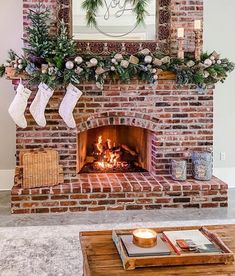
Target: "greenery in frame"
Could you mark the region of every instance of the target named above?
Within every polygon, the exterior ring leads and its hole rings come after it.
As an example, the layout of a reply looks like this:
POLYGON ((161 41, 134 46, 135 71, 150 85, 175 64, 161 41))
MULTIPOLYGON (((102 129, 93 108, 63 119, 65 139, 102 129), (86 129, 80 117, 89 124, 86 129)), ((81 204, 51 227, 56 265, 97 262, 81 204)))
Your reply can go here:
MULTIPOLYGON (((96 26, 97 26, 97 22, 96 19, 99 8, 101 8, 105 6, 104 0, 83 0, 82 4, 82 8, 85 10, 86 14, 87 25, 91 27, 96 26)), ((145 20, 146 15, 148 15, 147 9, 148 3, 149 5, 149 0, 126 0, 126 2, 129 2, 136 17, 136 24, 139 25, 144 23, 144 18, 145 20)))

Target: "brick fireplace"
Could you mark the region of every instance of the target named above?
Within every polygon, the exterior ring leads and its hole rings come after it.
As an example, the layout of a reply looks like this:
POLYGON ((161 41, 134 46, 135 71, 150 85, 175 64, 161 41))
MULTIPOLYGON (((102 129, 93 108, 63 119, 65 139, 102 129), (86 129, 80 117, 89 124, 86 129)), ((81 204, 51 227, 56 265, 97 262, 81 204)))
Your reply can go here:
MULTIPOLYGON (((69 129, 58 114, 58 108, 64 94, 64 87, 57 88, 46 109, 47 126, 43 128, 38 127, 27 109, 26 116, 28 125, 26 129, 17 128, 16 134, 17 160, 21 149, 52 148, 59 152, 60 162, 64 169, 65 182, 57 186, 45 188, 23 189, 19 184, 22 176, 16 174, 14 186, 12 190, 12 213, 36 213, 89 211, 108 210, 130 210, 170 208, 182 208, 227 207, 227 184, 213 176, 211 181, 202 182, 191 179, 192 169, 188 158, 188 178, 186 182, 173 181, 170 177, 170 159, 180 157, 187 158, 190 152, 197 150, 211 150, 213 145, 213 90, 208 90, 206 94, 199 94, 195 87, 188 85, 177 87, 175 79, 163 79, 159 80, 156 88, 135 79, 129 84, 108 81, 104 86, 104 90, 99 90, 94 83, 83 83, 78 87, 83 93, 74 111, 77 129, 69 129), (144 171, 127 172, 119 170, 108 173, 97 172, 89 173, 80 173, 89 155, 89 148, 100 135, 105 139, 112 137, 117 144, 124 144, 138 153, 138 164, 144 171)), ((188 30, 186 46, 187 50, 192 50, 191 38, 189 34, 192 26, 188 23, 195 18, 202 18, 202 1, 171 0, 173 11, 171 17, 171 50, 175 47, 174 39, 176 26, 182 25, 188 30)), ((24 0, 24 12, 33 5, 33 0, 24 0)), ((56 1, 44 1, 52 10, 56 10, 56 1)), ((32 92, 29 105, 36 93, 32 92)), ((36 87, 30 87, 35 91, 36 87)))
MULTIPOLYGON (((128 85, 106 84, 103 91, 98 90, 94 84, 90 83, 84 84, 79 87, 83 92, 74 112, 78 129, 72 130, 66 127, 58 112, 58 106, 64 93, 62 88, 56 91, 50 101, 46 112, 47 126, 43 129, 36 126, 31 116, 27 113, 28 126, 25 130, 17 129, 17 150, 43 147, 56 149, 60 156, 60 163, 64 166, 65 182, 60 185, 48 188, 23 189, 15 185, 12 191, 12 213, 37 213, 52 212, 110 210, 153 209, 185 207, 220 207, 227 206, 227 185, 215 177, 211 181, 202 182, 191 179, 185 182, 172 181, 169 175, 170 158, 185 157, 190 151, 211 149, 213 142, 213 90, 208 91, 206 95, 201 95, 193 88, 186 86, 181 88, 177 87, 174 80, 160 80, 156 90, 144 83, 136 82, 128 85), (78 174, 82 166, 80 158, 82 149, 86 143, 85 135, 94 129, 98 134, 100 129, 115 126, 124 127, 123 131, 128 127, 138 128, 138 137, 144 137, 145 145, 139 145, 146 148, 143 167, 149 172, 118 173, 88 173, 78 174)), ((191 174, 190 164, 188 170, 189 178, 191 174)), ((96 137, 93 132, 92 139, 96 137)))

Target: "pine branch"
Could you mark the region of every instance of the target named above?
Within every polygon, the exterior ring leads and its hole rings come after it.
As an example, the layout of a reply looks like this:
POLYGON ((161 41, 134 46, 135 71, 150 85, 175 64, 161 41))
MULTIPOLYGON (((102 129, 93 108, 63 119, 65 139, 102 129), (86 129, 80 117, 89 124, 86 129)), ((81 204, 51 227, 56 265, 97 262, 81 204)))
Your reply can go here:
POLYGON ((17 56, 17 55, 11 48, 8 52, 8 56, 10 61, 15 60, 15 59, 17 56))
POLYGON ((87 24, 89 27, 98 25, 97 24, 96 19, 96 15, 100 7, 103 7, 103 0, 84 0, 82 4, 82 10, 83 8, 86 12, 86 16, 87 24))
POLYGON ((137 25, 143 24, 144 22, 144 18, 148 15, 149 15, 147 11, 147 7, 149 3, 149 0, 129 0, 133 6, 133 11, 136 15, 136 19, 137 25))
POLYGON ((5 67, 6 66, 2 65, 0 67, 0 77, 3 77, 5 73, 5 67))
POLYGON ((70 57, 70 58, 75 56, 77 51, 76 43, 69 35, 67 31, 66 24, 62 20, 59 25, 59 29, 58 34, 53 44, 54 45, 53 54, 53 58, 47 60, 54 64, 58 69, 62 69, 65 63, 66 59, 70 57))
POLYGON ((47 9, 43 9, 41 5, 38 5, 36 9, 37 10, 29 10, 28 17, 28 18, 31 22, 31 26, 30 26, 26 29, 27 35, 27 39, 26 37, 25 41, 27 45, 27 48, 24 48, 25 52, 29 54, 30 55, 42 58, 45 58, 51 55, 52 43, 50 39, 49 32, 49 24, 48 24, 50 17, 50 12, 48 8, 47 9))

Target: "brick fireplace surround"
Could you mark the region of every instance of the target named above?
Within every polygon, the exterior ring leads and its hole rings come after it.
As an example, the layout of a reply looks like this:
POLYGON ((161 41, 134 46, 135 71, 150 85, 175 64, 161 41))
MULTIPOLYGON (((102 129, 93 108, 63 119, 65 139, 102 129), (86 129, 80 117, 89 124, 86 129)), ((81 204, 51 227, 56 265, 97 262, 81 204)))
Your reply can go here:
MULTIPOLYGON (((178 87, 174 80, 167 80, 161 79, 155 89, 146 84, 136 80, 129 84, 123 84, 108 82, 102 91, 97 88, 94 83, 83 83, 78 87, 83 93, 74 111, 74 115, 77 125, 77 129, 68 129, 58 113, 58 107, 64 94, 64 88, 58 88, 55 92, 48 105, 46 111, 47 126, 43 128, 37 127, 27 108, 26 115, 29 126, 25 129, 17 128, 16 137, 17 157, 20 149, 29 149, 42 147, 55 149, 59 152, 60 164, 64 166, 65 181, 57 186, 45 188, 24 189, 18 184, 21 180, 16 173, 15 184, 12 190, 12 213, 18 214, 23 213, 74 212, 80 211, 157 209, 182 207, 186 208, 227 207, 227 184, 214 177, 209 181, 202 182, 191 179, 191 165, 188 166, 189 179, 185 182, 172 181, 169 175, 170 159, 177 157, 183 157, 189 152, 195 150, 210 150, 213 145, 213 90, 209 90, 206 94, 200 95, 193 86, 178 87), (85 174, 78 174, 79 146, 82 142, 79 133, 99 127, 113 125, 131 126, 147 129, 149 134, 148 158, 149 158, 148 172, 139 173, 85 174)), ((179 26, 185 27, 187 33, 191 33, 193 19, 202 17, 203 8, 202 1, 184 0, 171 0, 175 10, 172 14, 172 41, 174 42, 175 29, 179 26)), ((24 14, 34 5, 35 1, 31 0, 24 0, 24 14)), ((56 1, 50 0, 45 0, 45 5, 50 6, 51 10, 56 10, 56 1)), ((34 98, 36 88, 32 87, 33 92, 29 102, 34 98)), ((186 42, 189 51, 193 45, 186 42)), ((189 42, 191 35, 187 35, 189 42)), ((25 27, 28 21, 24 21, 25 27)))

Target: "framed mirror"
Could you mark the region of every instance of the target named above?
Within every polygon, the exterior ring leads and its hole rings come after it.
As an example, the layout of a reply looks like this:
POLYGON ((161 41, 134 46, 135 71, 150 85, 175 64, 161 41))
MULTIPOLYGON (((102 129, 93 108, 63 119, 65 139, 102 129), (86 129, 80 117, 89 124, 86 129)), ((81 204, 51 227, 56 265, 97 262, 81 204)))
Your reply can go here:
POLYGON ((58 8, 58 19, 66 22, 70 35, 73 36, 77 43, 79 49, 84 52, 91 53, 108 54, 112 52, 119 52, 132 54, 144 48, 148 48, 152 51, 161 50, 168 51, 170 47, 170 8, 171 0, 149 0, 147 7, 147 11, 148 13, 144 19, 145 25, 136 23, 136 16, 133 11, 133 8, 127 0, 103 0, 103 7, 99 8, 96 14, 96 26, 87 26, 86 11, 82 7, 83 0, 57 0, 58 8))
POLYGON ((151 40, 155 41, 157 38, 157 26, 158 22, 156 0, 149 0, 148 4, 146 8, 147 13, 145 17, 145 24, 138 25, 136 21, 136 16, 133 11, 133 7, 128 0, 103 0, 103 6, 100 7, 96 15, 96 26, 87 26, 86 12, 82 6, 83 0, 72 0, 72 34, 75 40, 100 40, 137 41, 142 41, 151 40))

